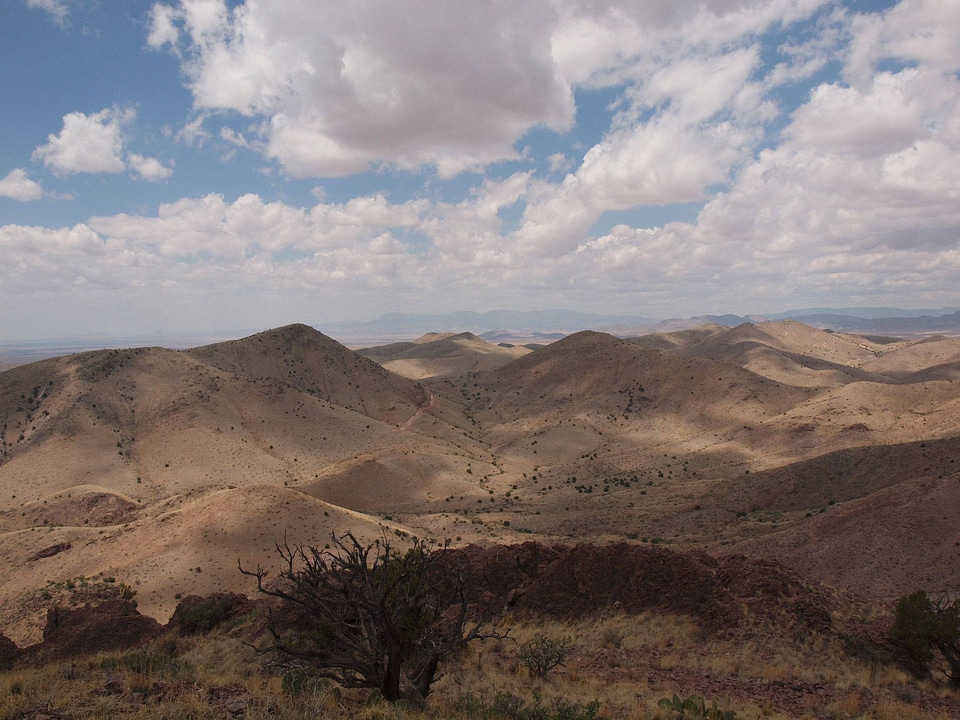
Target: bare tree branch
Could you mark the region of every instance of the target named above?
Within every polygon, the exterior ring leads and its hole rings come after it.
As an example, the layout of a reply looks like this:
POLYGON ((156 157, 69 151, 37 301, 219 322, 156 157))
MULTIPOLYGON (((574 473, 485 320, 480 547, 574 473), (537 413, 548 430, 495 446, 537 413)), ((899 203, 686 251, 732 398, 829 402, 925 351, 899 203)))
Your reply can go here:
POLYGON ((387 701, 396 701, 406 689, 408 698, 423 702, 437 677, 439 662, 473 640, 506 637, 506 633, 486 629, 485 619, 471 616, 471 605, 460 570, 449 563, 437 564, 446 549, 433 552, 419 539, 406 551, 394 550, 387 535, 366 546, 349 533, 333 536, 329 549, 279 543, 275 546, 283 564, 277 578, 268 583, 265 569, 247 570, 240 565, 240 572, 255 579, 259 593, 278 599, 288 618, 268 620, 273 641, 257 651, 274 655, 279 665, 300 667, 349 687, 377 688, 387 701))

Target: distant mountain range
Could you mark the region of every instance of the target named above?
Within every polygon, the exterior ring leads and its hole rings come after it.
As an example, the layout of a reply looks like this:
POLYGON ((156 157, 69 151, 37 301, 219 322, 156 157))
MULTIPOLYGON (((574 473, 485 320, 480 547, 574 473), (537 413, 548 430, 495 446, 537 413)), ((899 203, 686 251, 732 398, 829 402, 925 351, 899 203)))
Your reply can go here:
MULTIPOLYGON (((701 315, 688 318, 656 319, 643 316, 584 313, 568 310, 457 312, 438 314, 389 313, 369 321, 315 322, 312 326, 346 345, 355 348, 412 340, 427 333, 470 333, 494 343, 521 344, 549 343, 581 330, 595 330, 625 338, 663 332, 671 332, 711 324, 729 327, 772 320, 795 319, 821 330, 912 338, 936 335, 960 336, 960 308, 906 310, 897 308, 877 307, 873 308, 808 308, 768 314, 734 315, 701 315)), ((95 349, 158 346, 176 349, 186 349, 255 333, 261 328, 221 329, 204 333, 127 336, 102 335, 6 342, 0 339, 0 369, 42 359, 95 349)))
POLYGON ((764 315, 709 315, 661 320, 641 316, 583 313, 567 310, 460 312, 440 314, 417 314, 389 313, 370 321, 349 321, 324 324, 321 329, 345 343, 407 339, 431 332, 470 332, 490 341, 505 341, 518 338, 553 340, 580 330, 597 330, 624 337, 692 328, 706 323, 733 327, 745 323, 757 323, 769 320, 795 319, 817 328, 842 332, 881 334, 912 337, 934 334, 960 335, 960 308, 909 310, 894 308, 809 308, 764 315))

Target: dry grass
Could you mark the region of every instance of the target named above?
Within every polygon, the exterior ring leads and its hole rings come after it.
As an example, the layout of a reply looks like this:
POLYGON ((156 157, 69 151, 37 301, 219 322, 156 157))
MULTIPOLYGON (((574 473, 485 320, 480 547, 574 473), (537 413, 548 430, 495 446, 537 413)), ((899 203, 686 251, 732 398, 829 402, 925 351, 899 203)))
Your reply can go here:
POLYGON ((17 669, 0 674, 0 720, 17 720, 45 714, 82 720, 100 718, 218 718, 228 716, 228 706, 241 707, 246 720, 329 718, 333 720, 418 720, 430 718, 464 718, 474 720, 572 720, 589 717, 590 703, 599 702, 599 717, 611 720, 667 720, 671 715, 656 705, 661 697, 699 695, 737 713, 738 720, 836 719, 857 720, 949 720, 960 710, 960 697, 940 683, 914 681, 890 665, 870 665, 845 655, 839 642, 820 637, 797 643, 759 632, 749 637, 705 637, 691 619, 647 613, 637 616, 611 614, 574 622, 512 620, 510 639, 472 644, 445 668, 424 710, 375 702, 366 692, 342 690, 326 682, 304 684, 298 693, 276 673, 265 670, 256 654, 241 638, 242 627, 218 630, 206 637, 165 636, 141 649, 17 669), (530 676, 517 660, 517 646, 538 633, 572 640, 564 665, 539 678, 530 676))

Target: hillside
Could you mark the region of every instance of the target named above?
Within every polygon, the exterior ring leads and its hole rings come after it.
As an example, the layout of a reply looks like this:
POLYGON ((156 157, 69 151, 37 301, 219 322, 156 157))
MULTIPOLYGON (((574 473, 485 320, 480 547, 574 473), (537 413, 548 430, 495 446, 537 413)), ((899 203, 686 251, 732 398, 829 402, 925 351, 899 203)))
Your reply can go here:
POLYGON ((470 333, 429 333, 412 342, 394 343, 388 345, 361 349, 357 353, 376 362, 385 368, 404 377, 417 380, 495 369, 529 353, 530 349, 520 346, 504 346, 488 342, 470 333))
POLYGON ((379 365, 349 350, 339 343, 305 325, 300 324, 268 331, 240 340, 214 344, 191 350, 186 353, 212 367, 250 379, 266 377, 277 380, 338 406, 387 422, 401 423, 429 399, 421 387, 387 372, 379 365))
MULTIPOLYGON (((378 520, 321 502, 340 485, 335 468, 349 475, 352 467, 398 455, 414 458, 397 476, 397 482, 424 484, 432 473, 444 473, 462 451, 443 437, 462 438, 462 432, 431 417, 411 423, 425 390, 311 331, 296 326, 242 340, 181 353, 159 348, 85 353, 21 366, 0 375, 0 414, 4 424, 0 479, 0 545, 10 562, 0 594, 0 618, 20 594, 51 579, 105 573, 137 580, 144 589, 144 607, 161 615, 171 609, 175 594, 191 587, 236 587, 235 559, 252 545, 261 558, 286 531, 319 543, 334 527, 378 528, 378 520), (195 567, 205 567, 202 584, 195 567)), ((357 491, 348 505, 364 506, 363 493, 357 491)))
POLYGON ((934 590, 960 590, 960 572, 950 520, 960 508, 953 461, 960 448, 960 383, 953 382, 960 354, 953 339, 897 340, 828 333, 789 320, 728 328, 716 325, 630 340, 585 330, 537 349, 500 348, 468 334, 438 335, 366 351, 385 365, 405 361, 423 380, 405 378, 304 325, 293 325, 244 338, 183 351, 154 348, 93 351, 22 365, 0 373, 0 552, 9 559, 0 588, 1 631, 22 640, 38 632, 42 614, 32 599, 43 584, 101 574, 137 584, 144 612, 165 620, 180 593, 244 589, 235 560, 270 563, 274 543, 285 537, 319 545, 333 531, 351 530, 370 539, 384 532, 456 544, 523 541, 654 544, 776 559, 815 579, 886 602, 922 584, 934 590))

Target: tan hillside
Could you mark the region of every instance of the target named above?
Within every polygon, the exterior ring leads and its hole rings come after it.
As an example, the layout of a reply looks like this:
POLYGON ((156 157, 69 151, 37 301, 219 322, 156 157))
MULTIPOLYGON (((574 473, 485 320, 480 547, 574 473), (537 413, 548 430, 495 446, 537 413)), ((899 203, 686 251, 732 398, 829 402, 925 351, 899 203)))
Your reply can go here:
MULTIPOLYGON (((93 550, 73 551, 132 527, 139 530, 137 545, 148 555, 158 555, 168 533, 157 517, 172 505, 183 505, 177 516, 199 527, 244 508, 242 501, 226 514, 210 514, 209 502, 223 503, 250 488, 286 488, 302 502, 316 503, 331 468, 350 465, 356 459, 400 455, 419 459, 398 470, 396 480, 408 486, 428 481, 432 472, 442 479, 458 461, 446 459, 471 452, 481 463, 484 452, 473 447, 458 428, 450 427, 429 413, 419 418, 416 400, 424 390, 337 346, 318 345, 317 338, 296 329, 294 351, 287 333, 266 334, 227 347, 215 346, 185 353, 156 348, 85 353, 19 367, 0 376, 0 412, 4 425, 0 479, 0 539, 24 550, 12 555, 0 597, 0 607, 42 577, 62 580, 116 566, 127 578, 140 561, 135 554, 121 562, 122 547, 108 544, 102 558, 88 562, 93 550), (55 563, 35 556, 63 541, 74 547, 55 563), (370 411, 373 418, 316 396, 317 391, 370 411), (286 371, 311 393, 277 378, 286 371), (384 422, 375 416, 403 418, 402 423, 384 422), (433 456, 440 459, 429 468, 420 459, 433 456), (292 490, 299 485, 309 486, 311 495, 292 490), (222 368, 201 362, 202 357, 213 358, 222 368), (250 349, 263 346, 265 358, 250 349), (227 369, 232 358, 239 374, 227 369), (466 450, 450 444, 456 438, 466 450)), ((212 552, 199 534, 170 557, 172 579, 188 577, 188 558, 212 552)), ((277 500, 274 507, 256 509, 269 518, 274 541, 295 524, 289 500, 277 500)), ((216 556, 224 572, 210 583, 229 583, 242 538, 216 556)), ((376 520, 342 509, 340 525, 375 526, 376 520)), ((158 609, 184 588, 174 581, 158 609)), ((367 506, 360 492, 347 496, 348 505, 367 506)), ((424 409, 445 410, 427 402, 424 409)))
POLYGON ((298 324, 264 332, 241 340, 224 342, 191 350, 188 354, 211 366, 250 379, 273 378, 334 404, 388 422, 400 423, 429 400, 421 387, 387 372, 383 368, 306 325, 298 324))
POLYGON ((956 489, 960 476, 960 444, 953 438, 947 441, 868 449, 849 456, 832 456, 798 473, 783 472, 757 478, 765 487, 750 486, 758 504, 750 515, 760 522, 780 524, 777 532, 733 542, 729 549, 777 559, 813 579, 843 587, 867 597, 894 597, 920 587, 935 593, 956 591, 960 583, 960 538, 954 521, 960 512, 960 496, 956 489), (807 506, 806 512, 792 509, 801 504, 807 506))
POLYGON ((460 381, 459 390, 468 408, 495 447, 531 442, 526 436, 536 439, 548 461, 558 456, 576 455, 613 445, 622 453, 628 450, 650 452, 661 446, 677 448, 686 443, 698 446, 715 443, 715 432, 779 415, 812 395, 808 390, 784 386, 740 368, 643 347, 601 333, 583 332, 566 338, 498 370, 460 381))
POLYGON ((876 372, 907 381, 916 381, 913 375, 920 373, 930 374, 940 368, 951 368, 954 378, 957 365, 960 361, 960 338, 936 336, 917 341, 899 343, 891 349, 864 363, 863 368, 872 372, 876 372))
POLYGON ((644 346, 681 353, 688 348, 729 331, 727 326, 715 324, 705 324, 698 327, 668 332, 653 333, 630 338, 630 341, 644 346))
POLYGON ((244 588, 235 561, 265 562, 283 533, 317 543, 333 530, 376 534, 380 526, 435 542, 650 543, 771 557, 838 586, 886 600, 939 577, 942 589, 960 590, 960 567, 951 553, 959 540, 948 526, 960 493, 953 469, 960 419, 957 346, 944 338, 902 342, 824 332, 796 323, 763 323, 732 328, 713 326, 626 341, 598 332, 581 332, 532 351, 496 347, 468 334, 425 336, 416 342, 384 346, 363 357, 305 325, 293 325, 234 341, 178 352, 160 348, 96 351, 20 366, 0 373, 0 551, 6 559, 0 589, 0 633, 35 633, 44 610, 35 593, 46 583, 102 573, 139 586, 143 610, 165 621, 177 593, 244 588), (415 363, 422 383, 390 371, 371 360, 415 363), (882 557, 899 558, 879 572, 882 557), (526 353, 507 361, 507 350, 526 353))
POLYGON ((380 536, 379 521, 322 502, 282 486, 252 485, 244 487, 191 492, 142 509, 136 518, 101 527, 72 524, 0 534, 0 552, 15 572, 15 583, 8 576, 0 600, 0 614, 4 619, 4 633, 20 644, 38 641, 40 617, 25 612, 30 589, 43 588, 49 580, 65 581, 77 577, 114 577, 136 589, 140 611, 155 617, 168 618, 177 604, 177 595, 202 594, 225 591, 250 592, 250 580, 237 573, 237 560, 249 567, 276 567, 275 542, 325 544, 333 531, 348 527, 366 541, 380 536))
POLYGON ((529 353, 529 349, 522 346, 507 347, 488 342, 470 333, 429 333, 410 343, 394 343, 389 345, 363 349, 356 352, 361 355, 375 361, 387 369, 404 377, 417 380, 495 369, 529 353))
MULTIPOLYGON (((721 328, 710 326, 711 332, 684 331, 670 335, 675 340, 674 351, 683 355, 732 363, 756 373, 783 383, 803 387, 833 387, 856 381, 889 382, 891 378, 861 366, 868 360, 873 359, 880 350, 880 346, 861 337, 821 331, 794 321, 763 322, 758 325, 746 323, 734 328, 721 328)), ((640 337, 633 342, 649 345, 656 340, 640 337)))

